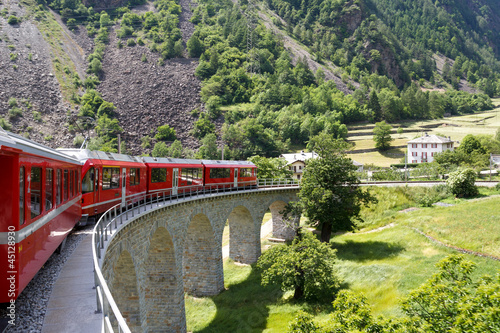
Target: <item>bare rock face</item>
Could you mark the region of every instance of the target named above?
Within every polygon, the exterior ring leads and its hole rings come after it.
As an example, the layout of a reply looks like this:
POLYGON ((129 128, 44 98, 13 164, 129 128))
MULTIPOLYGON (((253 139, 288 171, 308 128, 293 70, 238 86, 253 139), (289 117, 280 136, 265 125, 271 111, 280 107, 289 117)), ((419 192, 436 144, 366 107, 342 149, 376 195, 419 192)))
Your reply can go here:
POLYGON ((98 89, 105 100, 113 103, 116 107, 117 117, 125 133, 124 138, 128 148, 133 154, 141 153, 141 138, 148 135, 153 137, 158 126, 168 124, 176 130, 177 138, 187 147, 196 148, 199 144, 189 133, 196 119, 189 112, 196 108, 201 108, 200 92, 201 82, 193 75, 198 63, 197 59, 191 59, 181 58, 166 60, 163 66, 158 64, 159 54, 151 51, 145 46, 124 47, 120 48, 116 47, 118 40, 113 31, 110 35, 110 42, 106 48, 103 63, 104 72, 98 89))

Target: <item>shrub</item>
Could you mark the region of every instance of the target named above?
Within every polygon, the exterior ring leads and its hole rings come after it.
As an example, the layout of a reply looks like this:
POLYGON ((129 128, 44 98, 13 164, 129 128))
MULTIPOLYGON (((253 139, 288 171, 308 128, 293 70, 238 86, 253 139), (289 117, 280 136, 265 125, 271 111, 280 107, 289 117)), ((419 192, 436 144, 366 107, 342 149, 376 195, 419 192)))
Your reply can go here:
POLYGON ((8 21, 7 19, 8 24, 13 25, 18 24, 20 21, 20 19, 13 15, 11 15, 10 17, 9 15, 8 21))
POLYGON ((8 113, 10 119, 16 118, 20 116, 22 116, 23 112, 22 109, 21 109, 16 106, 11 108, 8 113))
POLYGON ((10 53, 10 60, 12 61, 16 61, 18 57, 18 54, 14 53, 10 53))
POLYGON ((454 195, 458 197, 469 197, 474 196, 478 194, 478 190, 475 184, 475 178, 476 174, 474 170, 470 168, 463 169, 458 169, 457 171, 450 173, 449 177, 447 180, 447 184, 454 195))
POLYGON ((38 122, 40 122, 42 120, 40 112, 34 111, 32 112, 34 120, 38 122))
POLYGON ((0 117, 0 127, 1 127, 5 130, 11 131, 9 130, 11 130, 12 126, 8 121, 9 120, 7 120, 2 117, 0 117))
POLYGON ((8 103, 9 107, 12 107, 10 108, 18 106, 17 101, 17 99, 13 97, 11 97, 12 98, 9 98, 8 103))
POLYGON ((128 39, 127 42, 127 46, 135 46, 136 44, 135 40, 131 38, 132 39, 128 39))
POLYGON ((167 124, 164 125, 159 127, 158 126, 158 131, 155 137, 157 140, 168 141, 174 141, 176 138, 176 133, 174 129, 172 128, 167 124))

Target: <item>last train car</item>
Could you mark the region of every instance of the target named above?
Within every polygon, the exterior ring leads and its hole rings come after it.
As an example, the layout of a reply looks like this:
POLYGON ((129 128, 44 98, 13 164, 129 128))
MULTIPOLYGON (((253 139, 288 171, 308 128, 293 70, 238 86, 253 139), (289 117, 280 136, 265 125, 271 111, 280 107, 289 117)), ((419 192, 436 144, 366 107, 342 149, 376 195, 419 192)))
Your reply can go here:
POLYGON ((53 149, 36 143, 18 135, 4 131, 0 126, 0 290, 0 304, 15 300, 52 254, 61 244, 80 218, 81 212, 81 198, 80 189, 81 165, 78 160, 53 149))
POLYGON ((242 188, 257 187, 256 165, 248 161, 238 161, 216 160, 202 160, 205 169, 204 172, 204 183, 207 188, 242 188))
POLYGON ((171 158, 142 157, 148 168, 148 194, 160 196, 176 196, 182 194, 194 193, 203 189, 203 166, 200 160, 189 159, 171 158))
POLYGON ((147 184, 146 185, 147 173, 146 166, 139 157, 122 154, 113 153, 98 151, 91 151, 87 149, 61 149, 57 151, 76 157, 82 164, 82 198, 81 202, 82 208, 82 224, 85 224, 86 219, 90 216, 95 216, 104 213, 110 208, 118 204, 124 207, 126 203, 135 198, 139 198, 146 194, 147 184))

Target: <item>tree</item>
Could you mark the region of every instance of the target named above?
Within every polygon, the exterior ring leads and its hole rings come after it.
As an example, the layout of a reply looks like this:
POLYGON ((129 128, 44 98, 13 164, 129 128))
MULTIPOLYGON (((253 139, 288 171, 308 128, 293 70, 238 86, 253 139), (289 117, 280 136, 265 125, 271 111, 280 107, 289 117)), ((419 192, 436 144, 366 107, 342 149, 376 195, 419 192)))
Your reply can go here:
POLYGON ((317 240, 313 234, 299 230, 297 236, 290 245, 276 246, 263 253, 263 255, 258 259, 257 267, 262 270, 262 285, 275 284, 279 285, 283 291, 294 290, 294 299, 299 299, 303 297, 307 299, 320 299, 326 297, 331 299, 339 288, 339 279, 336 275, 334 266, 336 259, 336 250, 334 250, 328 245, 317 240))
POLYGON ((471 154, 475 151, 479 152, 480 154, 484 154, 487 152, 486 151, 479 141, 474 135, 470 134, 469 134, 464 137, 464 138, 458 148, 460 150, 467 154, 471 154))
POLYGON ((204 113, 202 113, 199 119, 194 123, 193 134, 196 138, 200 139, 206 136, 207 134, 216 132, 215 131, 215 125, 209 120, 207 115, 204 113))
POLYGON ((154 147, 151 154, 152 154, 153 157, 167 157, 168 155, 169 150, 165 142, 157 142, 154 146, 154 147))
POLYGON ((373 113, 375 122, 379 122, 383 120, 382 110, 377 94, 375 90, 372 90, 370 93, 369 100, 367 106, 367 108, 371 110, 373 113))
POLYGON ((313 143, 312 149, 319 154, 320 158, 308 159, 301 183, 298 202, 291 205, 290 210, 294 206, 308 217, 309 223, 321 231, 321 242, 329 242, 332 232, 353 230, 356 225, 356 221, 360 219, 359 213, 362 205, 375 201, 368 191, 364 191, 358 186, 359 180, 356 174, 357 168, 345 152, 347 145, 343 140, 333 139, 328 135, 323 133, 312 139, 313 143))
POLYGON ((283 158, 269 158, 262 156, 255 155, 249 158, 248 160, 253 163, 257 166, 257 177, 260 179, 268 179, 275 178, 273 179, 287 178, 291 178, 293 172, 287 168, 287 161, 283 158))
POLYGON ((216 137, 217 136, 213 133, 208 133, 201 141, 202 145, 199 150, 198 155, 197 157, 203 159, 219 159, 221 155, 220 151, 217 146, 216 137))
POLYGON ((458 197, 469 197, 474 196, 478 194, 478 190, 475 184, 475 179, 476 175, 473 169, 469 168, 464 169, 460 169, 456 171, 449 174, 449 177, 446 182, 450 189, 453 194, 458 197))
POLYGON ((420 328, 422 332, 500 332, 500 322, 498 318, 498 310, 500 306, 500 273, 494 278, 484 276, 478 282, 474 282, 471 277, 475 264, 467 260, 461 255, 453 255, 442 260, 436 265, 440 270, 425 283, 409 294, 402 304, 403 309, 408 316, 415 321, 416 326, 420 328))
POLYGON ((390 131, 391 133, 392 126, 388 124, 384 121, 380 122, 377 122, 375 127, 373 131, 374 135, 373 140, 376 142, 375 147, 380 150, 387 150, 390 146, 390 142, 394 140, 391 136, 390 131))
POLYGON ((160 126, 159 126, 157 130, 157 135, 156 133, 155 137, 157 140, 168 141, 174 141, 176 138, 176 133, 175 129, 174 129, 167 124, 164 125, 160 126))
POLYGON ((196 34, 193 34, 187 43, 187 47, 189 56, 193 58, 198 58, 203 52, 203 45, 200 41, 196 34))

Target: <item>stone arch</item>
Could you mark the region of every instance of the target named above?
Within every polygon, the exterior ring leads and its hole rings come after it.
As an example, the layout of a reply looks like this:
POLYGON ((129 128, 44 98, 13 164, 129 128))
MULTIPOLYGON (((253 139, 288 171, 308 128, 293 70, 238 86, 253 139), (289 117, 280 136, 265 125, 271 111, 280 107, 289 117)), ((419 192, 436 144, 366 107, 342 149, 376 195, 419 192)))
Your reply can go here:
POLYGON ((164 227, 158 227, 150 239, 149 246, 146 259, 143 264, 144 278, 143 292, 146 303, 143 310, 141 307, 141 313, 143 329, 150 332, 181 332, 185 331, 186 324, 185 319, 184 294, 182 278, 177 268, 176 252, 172 238, 168 230, 164 227))
POLYGON ((228 217, 230 238, 229 241, 229 257, 238 262, 249 264, 256 262, 259 257, 261 252, 260 243, 260 221, 256 223, 251 213, 245 206, 239 205, 232 210, 228 217))
POLYGON ((298 227, 300 217, 294 219, 290 222, 283 219, 283 212, 286 206, 289 201, 284 201, 280 198, 269 205, 272 217, 272 233, 274 238, 278 238, 282 239, 289 240, 293 239, 295 235, 295 228, 298 227))
POLYGON ((205 214, 199 213, 192 218, 189 224, 187 231, 184 245, 183 262, 183 278, 185 291, 196 296, 204 296, 215 295, 224 289, 222 254, 220 248, 218 248, 213 229, 209 220, 205 214))
POLYGON ((131 255, 129 251, 123 250, 120 254, 113 268, 113 270, 112 291, 116 303, 127 323, 129 327, 132 331, 138 331, 141 326, 139 295, 137 285, 137 276, 134 263, 131 255))

